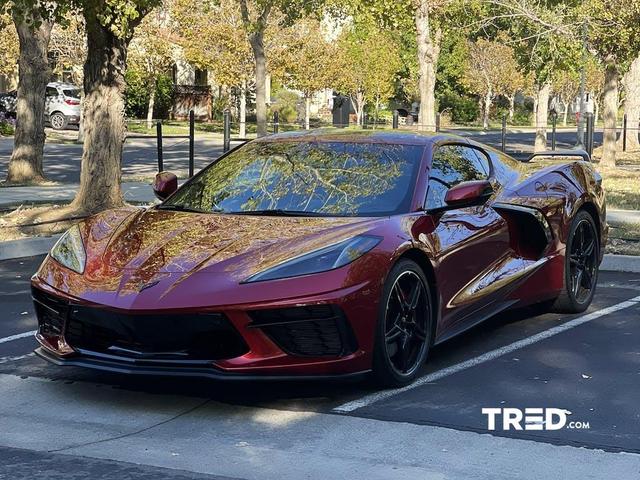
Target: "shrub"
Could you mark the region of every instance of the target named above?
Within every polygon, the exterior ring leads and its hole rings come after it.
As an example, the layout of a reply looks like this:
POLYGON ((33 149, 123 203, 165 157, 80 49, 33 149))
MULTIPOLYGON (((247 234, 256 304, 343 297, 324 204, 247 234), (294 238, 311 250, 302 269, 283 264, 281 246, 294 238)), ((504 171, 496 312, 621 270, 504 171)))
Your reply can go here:
POLYGON ((15 119, 9 117, 5 117, 4 113, 0 113, 0 136, 10 136, 14 135, 15 131, 15 119))
MULTIPOLYGON (((146 118, 149 98, 149 86, 145 79, 136 70, 127 70, 125 77, 127 85, 125 93, 125 113, 128 118, 146 118)), ((173 105, 173 98, 174 88, 172 80, 168 75, 160 75, 156 83, 154 113, 153 118, 168 118, 173 105)))
POLYGON ((438 97, 439 105, 439 111, 449 113, 451 117, 451 121, 455 123, 465 123, 474 122, 479 116, 479 110, 477 101, 471 97, 463 96, 454 92, 445 92, 438 97))

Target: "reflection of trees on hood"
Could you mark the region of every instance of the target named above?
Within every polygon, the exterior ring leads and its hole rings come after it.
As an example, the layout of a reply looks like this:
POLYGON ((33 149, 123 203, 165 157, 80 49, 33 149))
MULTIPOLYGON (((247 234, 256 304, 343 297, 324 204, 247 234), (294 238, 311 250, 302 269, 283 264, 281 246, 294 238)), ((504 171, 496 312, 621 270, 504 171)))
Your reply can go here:
MULTIPOLYGON (((267 209, 307 210, 312 212, 350 214, 355 213, 373 199, 379 199, 399 188, 401 176, 409 177, 413 171, 413 162, 419 161, 419 155, 408 155, 408 150, 421 151, 420 147, 409 146, 359 143, 301 142, 262 142, 244 147, 222 160, 202 175, 189 187, 182 190, 173 198, 171 203, 191 205, 206 211, 222 208, 227 211, 267 209)), ((394 197, 404 197, 404 191, 394 197)), ((398 205, 389 205, 392 210, 398 205)))

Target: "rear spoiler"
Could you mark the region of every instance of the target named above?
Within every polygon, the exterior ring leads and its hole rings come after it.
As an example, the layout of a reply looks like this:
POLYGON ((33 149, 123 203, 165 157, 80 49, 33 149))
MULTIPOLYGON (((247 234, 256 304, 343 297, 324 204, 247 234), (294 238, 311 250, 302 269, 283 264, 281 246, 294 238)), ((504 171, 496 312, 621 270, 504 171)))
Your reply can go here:
POLYGON ((559 149, 561 150, 540 151, 533 154, 527 158, 526 162, 530 162, 533 158, 538 157, 580 157, 583 161, 587 162, 591 161, 590 155, 585 150, 579 149, 559 149))

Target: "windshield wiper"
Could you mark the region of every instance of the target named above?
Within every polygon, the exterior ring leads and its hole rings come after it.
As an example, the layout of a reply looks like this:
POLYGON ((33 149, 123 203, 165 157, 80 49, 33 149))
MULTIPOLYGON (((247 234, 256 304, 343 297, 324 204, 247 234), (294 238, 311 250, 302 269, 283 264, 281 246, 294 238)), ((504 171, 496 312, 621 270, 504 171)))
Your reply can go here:
POLYGON ((205 211, 193 208, 178 204, 172 205, 174 204, 161 204, 156 207, 157 209, 162 210, 169 210, 185 212, 196 213, 211 213, 205 211))
POLYGON ((259 210, 252 210, 229 212, 224 212, 226 213, 240 215, 249 215, 272 216, 281 216, 318 217, 326 216, 325 214, 300 210, 269 209, 263 209, 259 210))

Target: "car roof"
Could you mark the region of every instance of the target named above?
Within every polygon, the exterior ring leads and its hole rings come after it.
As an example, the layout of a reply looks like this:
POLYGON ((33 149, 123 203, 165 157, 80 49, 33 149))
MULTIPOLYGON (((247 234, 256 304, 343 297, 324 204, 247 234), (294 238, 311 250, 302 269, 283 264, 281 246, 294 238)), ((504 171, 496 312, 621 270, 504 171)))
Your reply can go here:
POLYGON ((57 87, 68 88, 79 89, 80 87, 71 83, 61 82, 51 82, 46 85, 49 87, 57 87))
POLYGON ((449 133, 435 132, 422 132, 398 130, 385 130, 326 128, 292 131, 261 137, 257 142, 342 142, 395 144, 426 145, 448 141, 454 141, 464 143, 470 143, 463 137, 449 133))

